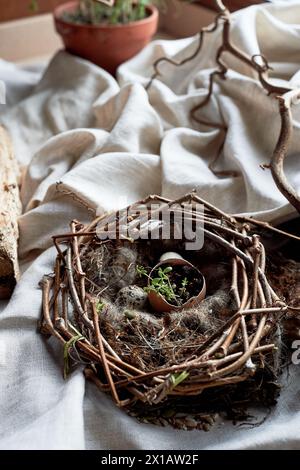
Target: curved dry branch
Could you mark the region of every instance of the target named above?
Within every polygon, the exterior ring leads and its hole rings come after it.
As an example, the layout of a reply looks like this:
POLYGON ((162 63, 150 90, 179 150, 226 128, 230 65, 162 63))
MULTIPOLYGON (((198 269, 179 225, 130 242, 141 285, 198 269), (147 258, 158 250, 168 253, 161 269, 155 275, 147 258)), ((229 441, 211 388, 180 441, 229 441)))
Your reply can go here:
POLYGON ((212 71, 209 77, 209 83, 207 95, 200 103, 192 108, 191 113, 192 119, 202 125, 219 129, 226 130, 224 124, 208 121, 196 115, 198 111, 204 108, 209 102, 213 94, 214 85, 217 77, 225 80, 228 71, 228 67, 222 59, 224 53, 228 53, 243 63, 256 72, 259 81, 263 89, 270 95, 275 95, 279 102, 279 107, 281 119, 281 129, 280 134, 272 159, 270 166, 274 180, 278 188, 285 197, 296 209, 300 214, 300 196, 289 183, 285 175, 283 165, 286 157, 293 128, 293 124, 291 112, 291 103, 293 98, 299 95, 299 91, 290 89, 289 87, 278 86, 271 82, 269 78, 269 71, 271 68, 266 58, 260 54, 256 54, 251 57, 234 44, 232 43, 231 34, 231 17, 230 13, 221 0, 215 0, 215 4, 218 12, 215 21, 211 26, 203 28, 199 34, 199 43, 194 53, 190 56, 178 62, 168 57, 161 57, 153 64, 154 73, 145 89, 149 89, 154 79, 160 75, 159 66, 161 63, 166 62, 176 67, 182 66, 188 62, 195 59, 202 49, 205 34, 215 32, 222 23, 222 43, 216 52, 216 58, 217 68, 212 71))

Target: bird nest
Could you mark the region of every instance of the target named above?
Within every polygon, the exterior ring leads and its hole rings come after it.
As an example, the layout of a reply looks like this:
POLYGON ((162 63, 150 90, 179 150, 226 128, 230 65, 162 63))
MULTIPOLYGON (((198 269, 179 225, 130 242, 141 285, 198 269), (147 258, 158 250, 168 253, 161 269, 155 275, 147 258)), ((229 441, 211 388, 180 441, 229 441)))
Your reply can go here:
POLYGON ((266 258, 265 249, 252 221, 247 222, 229 215, 191 193, 175 202, 156 196, 151 196, 121 211, 96 218, 88 227, 73 220, 70 232, 53 237, 58 252, 54 273, 43 278, 43 311, 41 331, 58 339, 64 348, 64 372, 65 378, 76 364, 85 364, 85 377, 94 382, 101 391, 109 393, 117 405, 143 420, 171 424, 180 427, 175 418, 180 413, 190 416, 181 427, 206 429, 212 422, 212 414, 221 407, 244 402, 272 402, 279 388, 275 386, 279 363, 279 347, 278 324, 289 308, 274 290, 266 274, 266 258), (166 313, 153 311, 147 298, 145 279, 139 275, 140 267, 152 269, 166 251, 174 251, 193 264, 205 276, 207 288, 206 298, 191 306, 166 313), (204 238, 204 245, 196 250, 190 248, 197 238, 204 238), (189 222, 192 229, 187 236, 182 229, 182 220, 189 222), (169 237, 162 236, 167 214, 170 231, 169 237))

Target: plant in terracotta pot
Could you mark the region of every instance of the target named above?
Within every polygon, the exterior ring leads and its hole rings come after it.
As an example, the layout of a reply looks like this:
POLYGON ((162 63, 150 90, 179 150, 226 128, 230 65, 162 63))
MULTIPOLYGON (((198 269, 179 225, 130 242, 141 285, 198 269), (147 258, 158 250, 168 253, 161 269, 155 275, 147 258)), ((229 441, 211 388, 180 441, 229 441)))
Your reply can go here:
POLYGON ((158 23, 158 9, 148 0, 79 0, 65 3, 55 9, 54 15, 56 30, 62 37, 65 47, 69 52, 89 60, 114 74, 118 66, 138 53, 151 39, 156 32, 158 23))

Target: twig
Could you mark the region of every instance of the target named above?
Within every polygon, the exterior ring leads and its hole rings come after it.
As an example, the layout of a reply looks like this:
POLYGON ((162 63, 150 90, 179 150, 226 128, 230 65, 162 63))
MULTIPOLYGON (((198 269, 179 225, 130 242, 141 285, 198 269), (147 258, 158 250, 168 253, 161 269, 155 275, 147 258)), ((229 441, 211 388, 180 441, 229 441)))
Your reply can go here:
POLYGON ((99 321, 99 319, 95 304, 93 300, 91 300, 91 305, 93 313, 93 321, 94 323, 95 333, 99 348, 99 352, 101 357, 105 373, 109 384, 111 389, 112 395, 114 399, 118 406, 120 406, 120 401, 113 381, 108 363, 106 357, 103 345, 102 336, 100 332, 99 321))

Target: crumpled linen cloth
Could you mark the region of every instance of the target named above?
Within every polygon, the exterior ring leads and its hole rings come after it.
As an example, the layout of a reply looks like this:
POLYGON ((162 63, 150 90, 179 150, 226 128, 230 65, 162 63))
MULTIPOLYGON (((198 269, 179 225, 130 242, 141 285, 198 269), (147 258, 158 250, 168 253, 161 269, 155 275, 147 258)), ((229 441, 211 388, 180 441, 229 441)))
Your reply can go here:
MULTIPOLYGON (((279 121, 276 101, 265 94, 252 71, 231 57, 225 57, 230 67, 226 81, 217 80, 212 100, 201 112, 202 117, 225 125, 227 132, 202 126, 190 119, 190 109, 201 101, 207 92, 209 74, 215 65, 214 52, 220 41, 220 31, 206 37, 202 52, 195 60, 178 69, 168 64, 161 64, 161 79, 154 81, 147 94, 144 88, 150 77, 154 60, 164 55, 178 59, 189 56, 197 45, 198 37, 175 41, 156 41, 119 69, 118 82, 104 71, 85 61, 60 51, 42 74, 40 69, 25 70, 0 61, 0 77, 7 85, 7 105, 0 107, 0 121, 9 129, 19 162, 26 171, 22 188, 23 214, 20 219, 20 256, 23 275, 9 303, 0 305, 0 449, 239 449, 300 448, 299 367, 294 367, 290 376, 283 376, 283 390, 279 402, 262 425, 255 428, 234 426, 230 423, 220 423, 209 432, 186 432, 139 423, 114 406, 110 399, 85 380, 80 368, 65 382, 62 377, 62 351, 53 338, 47 341, 35 331, 41 311, 41 292, 38 284, 44 274, 52 271, 55 255, 50 239, 53 234, 65 232, 72 218, 87 222, 93 215, 69 193, 74 193, 98 214, 122 207, 151 193, 175 198, 195 188, 202 197, 232 213, 249 213, 274 222, 295 218, 295 212, 277 189, 268 170, 262 170, 259 164, 268 163, 278 137, 279 121), (219 178, 208 167, 221 148, 216 169, 237 171, 238 176, 219 178)), ((300 41, 300 1, 264 6, 255 6, 237 13, 233 18, 233 41, 251 55, 260 53, 267 57, 273 69, 272 78, 279 82, 300 87, 299 45, 300 41)), ((299 107, 294 106, 294 135, 286 164, 288 179, 300 190, 299 154, 300 150, 299 107)))

